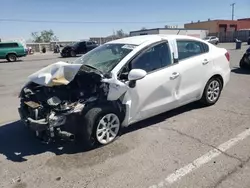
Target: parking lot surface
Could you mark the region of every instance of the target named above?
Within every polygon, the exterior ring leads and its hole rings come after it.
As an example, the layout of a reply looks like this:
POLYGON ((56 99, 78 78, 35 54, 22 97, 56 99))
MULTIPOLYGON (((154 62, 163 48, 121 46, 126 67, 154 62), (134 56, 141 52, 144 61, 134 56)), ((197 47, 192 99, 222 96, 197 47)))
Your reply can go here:
POLYGON ((175 187, 200 188, 204 187, 225 188, 248 188, 250 184, 249 174, 250 170, 250 72, 240 70, 238 64, 247 46, 243 44, 243 49, 234 51, 235 44, 219 44, 230 51, 232 72, 230 82, 223 91, 220 99, 216 105, 204 108, 196 103, 185 106, 130 126, 120 138, 110 145, 86 152, 71 143, 64 143, 48 145, 42 144, 31 135, 18 120, 18 95, 21 88, 26 81, 27 76, 45 66, 58 61, 71 61, 75 58, 59 58, 56 54, 29 56, 16 63, 8 63, 0 60, 0 115, 0 187, 13 188, 42 188, 46 187, 61 188, 92 188, 96 187, 107 188, 142 188, 175 187))

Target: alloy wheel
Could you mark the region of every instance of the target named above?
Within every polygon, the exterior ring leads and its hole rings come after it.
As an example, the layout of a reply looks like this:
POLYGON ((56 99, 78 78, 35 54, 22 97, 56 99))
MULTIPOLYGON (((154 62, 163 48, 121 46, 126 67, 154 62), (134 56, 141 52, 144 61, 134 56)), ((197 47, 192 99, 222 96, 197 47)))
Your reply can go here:
POLYGON ((207 91, 207 97, 210 102, 213 102, 217 100, 220 94, 220 84, 218 80, 213 80, 209 85, 207 91))
POLYGON ((111 114, 107 114, 101 118, 97 126, 96 133, 96 137, 98 142, 104 145, 105 145, 113 141, 117 136, 119 132, 120 126, 120 121, 117 115, 110 113, 111 114))

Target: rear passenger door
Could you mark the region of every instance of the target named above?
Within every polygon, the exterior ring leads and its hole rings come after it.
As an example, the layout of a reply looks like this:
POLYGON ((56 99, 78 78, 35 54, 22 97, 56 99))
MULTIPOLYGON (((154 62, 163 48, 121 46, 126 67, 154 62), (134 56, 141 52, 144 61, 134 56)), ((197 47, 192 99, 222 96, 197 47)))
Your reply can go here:
POLYGON ((93 42, 89 41, 86 43, 87 51, 93 50, 91 49, 94 49, 95 45, 93 42))
POLYGON ((86 42, 84 41, 85 42, 81 42, 80 41, 79 46, 77 50, 78 55, 79 54, 83 54, 86 53, 86 42))
POLYGON ((204 88, 204 84, 208 78, 209 74, 209 68, 211 71, 213 65, 208 55, 209 51, 209 46, 202 42, 194 40, 177 40, 178 53, 179 59, 179 63, 182 69, 181 74, 180 84, 179 91, 179 105, 183 105, 198 99, 202 93, 204 88))

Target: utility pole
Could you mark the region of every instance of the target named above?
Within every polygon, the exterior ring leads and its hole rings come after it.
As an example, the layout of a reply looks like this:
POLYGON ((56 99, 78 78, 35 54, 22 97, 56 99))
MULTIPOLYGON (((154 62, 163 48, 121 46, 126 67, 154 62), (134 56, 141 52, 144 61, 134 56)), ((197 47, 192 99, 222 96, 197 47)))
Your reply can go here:
POLYGON ((233 3, 229 5, 232 6, 232 20, 234 20, 234 9, 235 3, 233 3))

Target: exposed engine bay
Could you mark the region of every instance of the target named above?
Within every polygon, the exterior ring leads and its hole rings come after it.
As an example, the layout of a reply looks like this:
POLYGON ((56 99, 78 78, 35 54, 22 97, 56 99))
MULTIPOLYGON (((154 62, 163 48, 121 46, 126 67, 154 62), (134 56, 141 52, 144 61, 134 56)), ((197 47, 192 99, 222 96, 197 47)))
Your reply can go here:
MULTIPOLYGON (((103 82, 104 76, 96 70, 86 66, 82 65, 77 72, 72 81, 59 84, 58 83, 54 84, 50 82, 48 85, 42 85, 31 81, 22 88, 20 95, 20 104, 19 113, 22 119, 26 125, 36 132, 37 136, 41 135, 48 135, 48 139, 58 136, 64 139, 74 140, 74 134, 67 132, 61 130, 61 126, 65 124, 67 116, 74 114, 81 113, 83 109, 87 105, 95 101, 102 100, 107 100, 110 84, 106 82, 103 82)), ((121 91, 124 92, 125 90, 121 91)))

